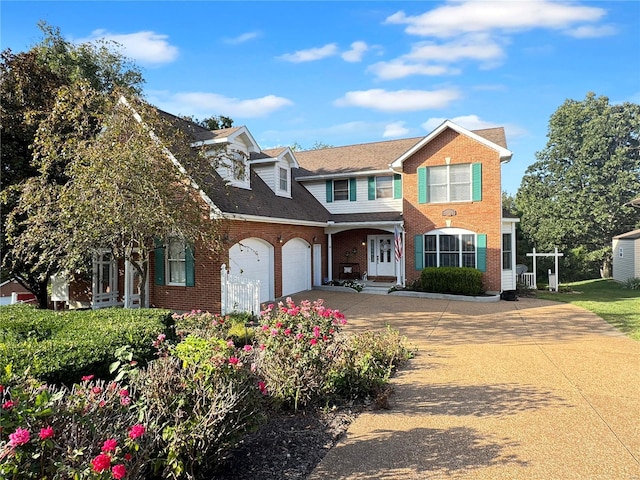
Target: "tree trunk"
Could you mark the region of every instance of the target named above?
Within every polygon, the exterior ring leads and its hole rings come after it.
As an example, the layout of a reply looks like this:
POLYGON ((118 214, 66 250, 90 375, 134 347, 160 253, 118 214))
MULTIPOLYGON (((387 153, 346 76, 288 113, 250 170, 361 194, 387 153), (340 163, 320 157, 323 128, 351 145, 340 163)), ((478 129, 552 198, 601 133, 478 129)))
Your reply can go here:
POLYGON ((612 274, 612 259, 610 258, 605 258, 602 263, 600 270, 601 279, 602 278, 611 278, 612 274))

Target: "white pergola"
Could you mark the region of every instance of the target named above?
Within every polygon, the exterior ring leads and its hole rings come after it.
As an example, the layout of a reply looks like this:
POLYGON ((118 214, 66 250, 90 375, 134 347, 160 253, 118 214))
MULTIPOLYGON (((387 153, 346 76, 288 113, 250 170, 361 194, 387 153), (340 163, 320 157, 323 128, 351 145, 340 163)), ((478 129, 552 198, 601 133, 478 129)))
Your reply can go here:
POLYGON ((549 290, 558 291, 559 281, 559 263, 558 259, 563 256, 563 253, 559 253, 556 246, 553 253, 537 253, 535 248, 533 248, 533 252, 525 254, 529 257, 533 257, 533 266, 534 284, 534 288, 537 288, 537 270, 536 257, 547 257, 551 256, 555 257, 555 270, 553 275, 549 269, 549 290))

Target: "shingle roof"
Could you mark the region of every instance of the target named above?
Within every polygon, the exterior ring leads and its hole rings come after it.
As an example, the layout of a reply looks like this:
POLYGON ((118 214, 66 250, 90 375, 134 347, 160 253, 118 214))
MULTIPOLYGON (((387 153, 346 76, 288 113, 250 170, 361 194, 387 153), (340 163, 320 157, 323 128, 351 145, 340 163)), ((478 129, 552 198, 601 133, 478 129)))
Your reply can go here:
POLYGON ((628 232, 612 237, 615 239, 640 239, 640 229, 632 231, 628 232))
MULTIPOLYGON (((388 170, 391 163, 423 139, 424 137, 410 138, 328 148, 307 151, 295 152, 296 158, 304 169, 301 173, 302 177, 307 172, 311 175, 320 175, 344 173, 348 173, 366 170, 388 170)), ((498 127, 472 131, 478 135, 506 149, 506 139, 503 127, 498 127)))

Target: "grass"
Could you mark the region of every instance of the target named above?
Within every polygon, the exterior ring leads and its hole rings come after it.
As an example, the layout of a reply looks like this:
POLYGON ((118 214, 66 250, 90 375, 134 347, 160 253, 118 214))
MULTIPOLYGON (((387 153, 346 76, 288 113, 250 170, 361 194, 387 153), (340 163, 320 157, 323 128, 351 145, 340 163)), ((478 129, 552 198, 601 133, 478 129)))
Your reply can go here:
POLYGON ((536 291, 536 297, 538 298, 569 303, 586 309, 594 313, 619 329, 631 338, 640 341, 640 290, 625 289, 621 284, 609 279, 598 279, 565 284, 561 284, 559 293, 536 291))

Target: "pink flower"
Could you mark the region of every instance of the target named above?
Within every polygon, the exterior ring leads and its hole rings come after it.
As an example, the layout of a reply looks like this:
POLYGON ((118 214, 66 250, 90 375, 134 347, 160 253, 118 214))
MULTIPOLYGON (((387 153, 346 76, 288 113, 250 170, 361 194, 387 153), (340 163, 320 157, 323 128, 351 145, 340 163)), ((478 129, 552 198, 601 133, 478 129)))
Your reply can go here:
POLYGON ((231 348, 235 347, 234 346, 234 342, 232 340, 228 340, 227 342, 227 346, 231 348))
POLYGON ((143 424, 136 424, 130 428, 129 435, 130 439, 135 439, 140 437, 144 434, 146 430, 143 424))
POLYGON ((291 333, 291 329, 288 328, 284 330, 284 334, 287 336, 289 336, 291 333))
POLYGON ((15 406, 15 402, 12 401, 12 400, 8 400, 2 404, 2 409, 6 410, 10 410, 11 409, 15 406))
POLYGON ((0 383, 0 393, 3 393, 5 389, 4 385, 1 385, 0 383))
POLYGON ((244 345, 243 350, 246 352, 248 352, 252 350, 254 348, 250 345, 244 345))
POLYGON ((109 469, 111 462, 111 458, 108 454, 103 453, 94 458, 91 462, 92 467, 95 472, 101 472, 109 469))
POLYGON ((40 440, 45 440, 53 437, 54 435, 54 431, 52 427, 49 426, 45 428, 41 428, 39 435, 40 440))
POLYGON ((99 407, 104 407, 106 405, 106 401, 105 400, 101 400, 98 404, 99 407))
POLYGON ((277 336, 277 335, 279 331, 277 328, 272 328, 271 331, 271 336, 277 336))
POLYGON ((92 388, 92 393, 97 394, 101 393, 102 392, 102 388, 98 386, 96 386, 92 388))
POLYGON ((130 405, 131 401, 131 398, 129 397, 122 397, 120 400, 121 405, 126 406, 130 405))
POLYGON ((295 338, 298 340, 300 340, 304 338, 304 334, 303 333, 300 333, 296 334, 295 338))
POLYGON ((261 351, 264 351, 266 347, 266 345, 264 344, 260 344, 259 348, 260 348, 261 351))
POLYGON ((119 395, 122 397, 127 397, 129 396, 129 392, 128 389, 124 388, 119 391, 119 395))
POLYGON ((157 340, 160 342, 162 342, 166 339, 166 335, 161 333, 157 336, 157 340))
POLYGON ((316 345, 317 343, 317 339, 314 338, 312 339, 308 342, 312 345, 316 345))
POLYGON ((259 381, 258 384, 259 389, 262 394, 265 395, 267 394, 267 391, 265 382, 261 381, 259 381))
POLYGON ((313 334, 315 338, 318 338, 320 335, 320 327, 318 326, 314 326, 313 329, 313 334))
POLYGON ((121 464, 117 464, 112 467, 112 474, 113 478, 117 479, 121 479, 125 477, 126 475, 126 469, 125 465, 121 464))
POLYGON ((87 381, 87 382, 92 380, 94 377, 94 375, 87 375, 80 378, 83 382, 87 381))
POLYGON ((115 450, 117 446, 117 441, 114 439, 107 439, 104 443, 101 449, 102 452, 105 453, 115 451, 115 450))
POLYGON ((239 359, 236 357, 230 357, 228 361, 230 365, 238 365, 239 363, 239 359))
POLYGON ((14 433, 9 435, 10 442, 9 443, 11 447, 16 447, 28 443, 30 438, 30 433, 27 429, 17 428, 14 433))

